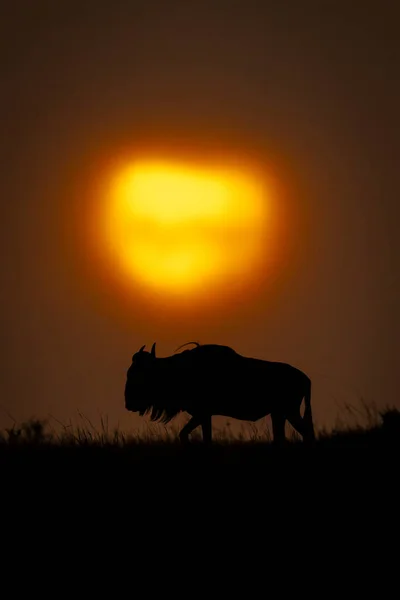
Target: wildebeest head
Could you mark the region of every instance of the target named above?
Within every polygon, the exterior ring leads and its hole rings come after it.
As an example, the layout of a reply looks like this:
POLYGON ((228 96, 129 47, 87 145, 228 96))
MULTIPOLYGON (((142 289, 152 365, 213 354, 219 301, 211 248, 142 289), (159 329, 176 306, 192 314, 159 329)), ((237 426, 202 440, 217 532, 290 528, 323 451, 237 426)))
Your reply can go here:
POLYGON ((149 382, 151 381, 151 371, 156 359, 155 350, 155 342, 152 347, 151 352, 145 351, 145 345, 140 348, 132 357, 132 362, 127 372, 127 377, 125 387, 125 406, 128 411, 137 412, 142 416, 148 409, 148 401, 146 398, 146 391, 148 391, 149 382))
POLYGON ((148 414, 152 421, 160 421, 163 423, 167 423, 171 420, 182 410, 179 402, 170 396, 169 389, 166 394, 164 388, 166 371, 161 368, 159 364, 164 359, 157 359, 155 351, 156 342, 154 343, 150 352, 146 351, 144 346, 132 356, 132 362, 127 372, 127 377, 125 387, 125 408, 132 412, 138 412, 141 416, 148 414))

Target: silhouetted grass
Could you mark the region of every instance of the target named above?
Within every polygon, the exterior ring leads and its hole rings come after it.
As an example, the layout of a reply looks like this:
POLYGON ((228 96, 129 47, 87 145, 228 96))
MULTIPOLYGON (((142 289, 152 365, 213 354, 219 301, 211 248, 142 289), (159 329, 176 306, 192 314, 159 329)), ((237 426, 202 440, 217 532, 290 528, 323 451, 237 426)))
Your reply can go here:
MULTIPOLYGON (((276 453, 270 431, 267 427, 260 432, 253 424, 243 424, 240 429, 233 432, 229 424, 225 428, 213 431, 213 444, 206 448, 201 442, 201 433, 199 429, 193 433, 190 445, 184 446, 179 441, 179 428, 173 425, 165 426, 148 422, 139 430, 132 432, 125 432, 117 428, 109 429, 107 417, 101 417, 99 429, 95 427, 88 417, 79 412, 80 424, 74 425, 70 422, 66 424, 55 419, 41 420, 34 418, 20 424, 15 423, 0 433, 0 450, 3 461, 5 456, 10 457, 15 453, 19 455, 30 454, 39 448, 41 456, 58 450, 75 452, 80 449, 101 451, 103 454, 112 450, 114 455, 129 454, 136 462, 145 461, 147 456, 159 455, 163 457, 185 455, 197 446, 202 454, 223 451, 224 456, 231 454, 238 458, 240 455, 272 452, 276 453)), ((347 411, 356 416, 355 422, 338 421, 332 430, 317 430, 317 442, 306 452, 315 454, 326 448, 334 448, 338 450, 345 448, 366 448, 375 449, 397 445, 400 439, 400 411, 392 407, 380 412, 376 409, 364 405, 364 414, 352 407, 346 407, 347 411), (363 418, 357 420, 357 411, 363 418)), ((287 442, 285 447, 278 450, 293 453, 301 452, 304 446, 299 436, 290 427, 287 431, 287 442)))

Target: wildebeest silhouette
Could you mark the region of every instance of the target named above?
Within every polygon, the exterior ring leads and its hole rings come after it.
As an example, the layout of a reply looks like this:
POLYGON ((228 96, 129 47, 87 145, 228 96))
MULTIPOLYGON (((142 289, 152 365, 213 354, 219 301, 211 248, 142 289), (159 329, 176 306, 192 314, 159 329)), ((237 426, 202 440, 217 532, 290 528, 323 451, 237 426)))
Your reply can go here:
POLYGON ((286 363, 268 361, 244 356, 227 346, 212 344, 201 345, 196 342, 196 347, 168 357, 156 358, 154 342, 151 352, 145 351, 145 344, 132 357, 132 362, 127 372, 125 387, 125 406, 127 410, 150 416, 150 420, 168 423, 181 412, 186 412, 192 417, 180 432, 180 441, 187 441, 190 433, 198 426, 202 425, 203 441, 210 442, 212 438, 211 416, 218 415, 254 422, 271 413, 274 442, 282 443, 285 439, 285 425, 286 419, 302 437, 304 442, 312 442, 315 438, 311 406, 311 381, 305 373, 286 363), (300 407, 304 398, 305 404, 304 417, 301 416, 300 407))

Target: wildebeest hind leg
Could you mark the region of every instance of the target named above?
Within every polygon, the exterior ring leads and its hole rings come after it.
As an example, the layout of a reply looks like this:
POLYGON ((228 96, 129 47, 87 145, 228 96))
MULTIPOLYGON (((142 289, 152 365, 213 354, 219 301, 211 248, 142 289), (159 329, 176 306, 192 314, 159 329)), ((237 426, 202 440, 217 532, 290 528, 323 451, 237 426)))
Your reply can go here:
POLYGON ((312 421, 310 426, 306 416, 302 418, 300 413, 294 413, 287 416, 287 418, 290 423, 298 433, 302 436, 303 440, 306 444, 313 444, 315 440, 315 436, 312 421))
POLYGON ((305 426, 304 424, 302 416, 301 418, 300 412, 293 412, 289 414, 288 413, 287 419, 292 426, 303 438, 304 440, 305 434, 305 426))
POLYGON ((189 434, 197 427, 201 424, 201 422, 199 418, 192 417, 181 430, 179 435, 180 439, 180 441, 184 443, 188 442, 189 434))

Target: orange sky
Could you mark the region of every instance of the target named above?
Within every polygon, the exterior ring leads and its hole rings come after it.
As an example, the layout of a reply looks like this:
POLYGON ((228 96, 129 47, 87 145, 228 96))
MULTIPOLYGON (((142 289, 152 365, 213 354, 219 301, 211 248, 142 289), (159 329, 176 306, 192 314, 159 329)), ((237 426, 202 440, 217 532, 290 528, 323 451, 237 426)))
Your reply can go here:
MULTIPOLYGON (((341 0, 323 7, 316 0, 270 5, 256 1, 172 3, 152 0, 130 2, 89 0, 77 9, 63 1, 22 7, 10 2, 0 25, 4 47, 3 90, 0 101, 3 129, 0 137, 2 218, 0 272, 2 279, 1 345, 2 363, 0 424, 9 424, 6 410, 18 418, 51 413, 67 419, 79 409, 95 418, 99 410, 128 427, 135 421, 123 408, 124 377, 133 351, 157 341, 159 355, 166 355, 188 340, 229 344, 242 354, 290 362, 306 371, 314 381, 314 403, 317 422, 332 422, 341 401, 357 402, 361 396, 380 405, 398 402, 399 281, 398 190, 399 125, 398 38, 394 8, 364 1, 362 9, 341 0), (244 243, 246 233, 257 229, 253 223, 224 238, 223 257, 236 256, 242 263, 237 275, 211 282, 195 302, 174 303, 160 287, 137 285, 133 276, 117 265, 118 252, 112 252, 100 216, 107 203, 109 176, 137 156, 165 158, 188 165, 234 165, 234 172, 253 170, 273 193, 273 209, 261 231, 260 246, 244 243)), ((153 260, 153 269, 161 243, 152 236, 153 260)), ((137 275, 143 266, 135 258, 133 270, 137 275)))

